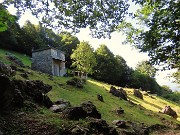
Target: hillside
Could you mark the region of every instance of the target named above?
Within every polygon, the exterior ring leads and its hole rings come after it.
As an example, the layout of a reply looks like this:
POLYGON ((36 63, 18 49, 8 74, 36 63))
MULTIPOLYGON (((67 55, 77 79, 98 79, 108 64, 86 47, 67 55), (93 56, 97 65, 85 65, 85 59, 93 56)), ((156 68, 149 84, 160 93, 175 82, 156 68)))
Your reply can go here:
MULTIPOLYGON (((124 100, 114 96, 109 92, 111 85, 100 82, 89 78, 85 83, 83 88, 77 88, 66 84, 67 79, 68 80, 72 78, 68 77, 53 77, 43 73, 34 71, 29 68, 31 64, 30 58, 24 55, 13 52, 10 52, 19 58, 23 63, 26 67, 17 67, 22 70, 16 70, 16 74, 12 79, 19 80, 40 80, 44 83, 52 86, 52 90, 47 93, 51 100, 54 102, 61 98, 65 100, 69 101, 72 106, 79 106, 83 102, 91 101, 96 107, 99 113, 101 113, 102 119, 106 121, 109 125, 113 127, 112 122, 115 120, 122 120, 127 122, 125 123, 136 123, 137 129, 143 127, 139 125, 144 125, 144 127, 150 127, 154 125, 162 125, 162 128, 158 128, 152 129, 151 134, 169 134, 167 133, 175 134, 180 132, 180 106, 173 102, 151 94, 142 91, 144 100, 138 98, 133 95, 133 89, 129 88, 123 88, 128 95, 128 101, 124 100), (166 105, 171 106, 172 109, 176 111, 179 117, 176 120, 169 116, 164 114, 159 113, 166 105), (117 114, 116 109, 121 107, 125 112, 122 114, 117 114), (103 96, 104 102, 99 101, 97 98, 97 93, 103 96), (25 73, 30 73, 25 77, 21 75, 25 73), (163 125, 167 127, 163 129, 163 125)), ((25 107, 13 110, 13 114, 9 113, 0 116, 0 130, 5 134, 26 134, 27 132, 30 134, 40 134, 43 132, 47 131, 47 134, 60 134, 65 129, 75 127, 73 126, 78 125, 86 127, 87 123, 83 118, 78 121, 66 120, 60 117, 61 114, 52 112, 48 109, 40 105, 34 105, 37 107, 32 107, 31 104, 26 104, 25 107)), ((7 51, 0 49, 0 61, 1 61, 7 64, 13 63, 6 58, 7 51)), ((126 134, 131 133, 131 128, 127 128, 126 132, 122 129, 116 128, 121 133, 126 134)))

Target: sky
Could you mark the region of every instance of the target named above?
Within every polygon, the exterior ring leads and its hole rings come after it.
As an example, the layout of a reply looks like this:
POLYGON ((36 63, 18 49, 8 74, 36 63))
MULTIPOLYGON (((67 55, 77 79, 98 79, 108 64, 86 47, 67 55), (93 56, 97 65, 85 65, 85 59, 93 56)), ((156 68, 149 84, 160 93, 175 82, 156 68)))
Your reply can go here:
MULTIPOLYGON (((125 40, 126 36, 119 32, 113 32, 111 36, 111 39, 107 39, 101 38, 102 39, 92 38, 89 34, 90 32, 87 27, 86 29, 81 29, 79 33, 74 36, 77 36, 80 41, 88 41, 94 49, 96 49, 98 48, 100 44, 105 44, 111 51, 115 55, 119 55, 123 57, 126 61, 128 66, 133 68, 134 70, 138 62, 140 62, 144 60, 148 60, 149 58, 147 54, 148 53, 141 53, 136 49, 132 47, 132 46, 128 44, 126 45, 122 45, 122 42, 125 40)), ((161 71, 157 72, 156 79, 157 82, 161 85, 165 85, 169 86, 172 90, 176 90, 180 91, 180 88, 178 88, 177 84, 173 83, 172 84, 173 78, 168 78, 167 76, 175 71, 176 70, 169 70, 167 71, 161 71)), ((24 26, 23 25, 26 20, 30 20, 32 24, 38 24, 38 20, 29 13, 31 12, 26 12, 20 19, 18 22, 19 22, 20 26, 24 26)), ((15 14, 16 11, 12 6, 8 8, 8 9, 11 14, 15 14)), ((3 0, 0 0, 0 4, 2 1, 3 0)), ((134 7, 133 10, 135 9, 134 7)))

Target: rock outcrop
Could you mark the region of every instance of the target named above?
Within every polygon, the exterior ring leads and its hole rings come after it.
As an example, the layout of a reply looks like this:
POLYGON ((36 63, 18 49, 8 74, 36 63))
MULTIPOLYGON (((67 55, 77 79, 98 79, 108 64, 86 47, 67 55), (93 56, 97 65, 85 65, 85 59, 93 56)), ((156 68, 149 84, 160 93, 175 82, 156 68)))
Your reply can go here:
POLYGON ((127 95, 126 91, 121 88, 117 89, 115 87, 111 86, 110 91, 111 94, 112 92, 112 95, 116 96, 125 100, 127 100, 127 95))
POLYGON ((57 112, 61 112, 67 108, 71 106, 70 102, 61 98, 62 99, 58 99, 55 103, 55 105, 51 106, 50 109, 51 111, 57 113, 57 112))
POLYGON ((28 80, 24 81, 20 80, 15 80, 15 85, 18 90, 19 88, 19 90, 22 94, 22 96, 26 99, 30 100, 34 100, 35 102, 43 105, 49 108, 50 107, 54 104, 52 102, 46 94, 47 93, 52 89, 52 86, 48 85, 49 84, 44 84, 43 82, 38 80, 34 81, 30 81, 28 80))
POLYGON ((0 74, 0 111, 1 111, 8 108, 8 107, 12 102, 14 98, 15 92, 15 88, 14 84, 12 80, 10 80, 10 78, 3 74, 0 74))
POLYGON ((80 105, 83 109, 84 110, 87 112, 87 116, 100 119, 101 118, 101 114, 97 111, 96 106, 90 101, 86 102, 85 102, 80 105))
POLYGON ((12 79, 11 76, 14 75, 15 69, 18 69, 15 67, 11 67, 1 62, 0 63, 0 112, 7 110, 9 110, 9 108, 18 107, 23 107, 25 101, 35 102, 41 105, 43 105, 49 108, 50 107, 54 104, 52 102, 46 94, 47 93, 52 89, 52 86, 45 84, 41 81, 38 80, 34 81, 24 80, 20 80, 12 79), (13 71, 12 68, 14 69, 13 71))
POLYGON ((65 109, 62 113, 62 117, 66 119, 73 120, 77 120, 82 119, 87 117, 87 112, 85 110, 84 111, 82 107, 72 107, 65 109))
POLYGON ((63 111, 62 112, 62 117, 65 118, 72 120, 76 120, 83 119, 89 116, 90 117, 96 118, 100 119, 101 118, 101 114, 97 111, 96 107, 94 106, 92 102, 88 101, 89 102, 85 102, 80 105, 81 106, 72 107, 68 108, 63 111))
POLYGON ((134 96, 135 96, 143 100, 143 94, 139 91, 141 90, 135 89, 134 90, 134 96))
POLYGON ((104 102, 103 97, 102 95, 98 94, 97 93, 97 98, 99 101, 104 102))
POLYGON ((9 66, 0 61, 0 74, 3 74, 7 76, 11 76, 15 75, 15 70, 14 70, 9 66))
POLYGON ((92 118, 89 118, 85 119, 89 122, 88 126, 88 130, 89 128, 91 133, 93 130, 93 134, 97 134, 108 135, 118 135, 118 133, 115 128, 109 126, 105 120, 92 118))
POLYGON ((163 108, 162 113, 169 115, 176 119, 178 116, 176 112, 169 106, 165 106, 165 108, 163 108))
POLYGON ((113 124, 119 128, 126 128, 126 122, 123 120, 115 120, 111 123, 113 124))

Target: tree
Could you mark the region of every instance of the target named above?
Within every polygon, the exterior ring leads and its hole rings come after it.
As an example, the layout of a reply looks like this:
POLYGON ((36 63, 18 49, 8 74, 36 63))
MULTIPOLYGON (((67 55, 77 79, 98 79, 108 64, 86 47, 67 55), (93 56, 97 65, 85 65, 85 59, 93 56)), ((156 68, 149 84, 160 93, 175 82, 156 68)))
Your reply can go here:
POLYGON ((152 93, 159 93, 160 87, 154 78, 152 78, 147 75, 143 74, 136 70, 132 72, 129 85, 130 87, 139 89, 140 87, 142 90, 149 91, 152 93))
POLYGON ((65 52, 66 59, 67 63, 66 65, 69 69, 72 64, 72 61, 70 57, 73 52, 71 51, 74 49, 76 49, 77 45, 78 44, 80 43, 79 39, 75 36, 74 37, 71 33, 67 32, 61 32, 59 35, 61 39, 61 50, 65 52))
POLYGON ((131 70, 127 64, 126 63, 125 59, 122 57, 118 55, 116 55, 115 58, 114 70, 112 71, 115 71, 113 79, 114 77, 115 79, 115 84, 119 86, 126 86, 128 85, 131 74, 131 70))
POLYGON ((96 64, 96 60, 95 56, 93 52, 93 49, 88 42, 82 41, 84 42, 80 42, 77 47, 75 51, 74 49, 72 56, 71 54, 71 57, 73 60, 72 66, 75 67, 76 67, 76 69, 82 72, 88 73, 92 74, 90 73, 93 73, 93 68, 96 64))
POLYGON ((3 6, 0 2, 0 32, 2 32, 8 29, 10 25, 16 21, 17 20, 15 16, 11 15, 5 8, 5 6, 3 6))
POLYGON ((129 42, 135 45, 142 52, 148 52, 149 57, 152 64, 160 64, 165 63, 164 68, 165 69, 176 68, 180 68, 180 59, 179 48, 180 44, 179 40, 180 36, 180 23, 179 16, 180 12, 179 8, 180 6, 180 2, 177 0, 148 0, 150 1, 144 0, 135 0, 136 4, 140 4, 140 8, 133 16, 133 20, 134 18, 137 22, 135 26, 134 23, 128 22, 129 21, 123 23, 119 26, 120 30, 124 30, 124 31, 127 35, 127 42, 129 42))
POLYGON ((88 27, 91 29, 91 33, 96 37, 102 37, 109 36, 111 32, 115 31, 116 28, 123 19, 126 13, 129 6, 126 1, 122 0, 109 0, 111 1, 106 0, 102 1, 102 0, 55 0, 45 0, 47 1, 39 0, 32 1, 30 0, 5 0, 3 4, 8 5, 12 4, 18 9, 17 12, 18 16, 28 9, 30 9, 33 15, 35 15, 40 21, 48 26, 55 28, 56 26, 59 30, 60 29, 64 28, 73 30, 73 32, 79 32, 79 29, 88 27))
POLYGON ((114 84, 114 79, 115 79, 113 75, 114 75, 115 64, 115 60, 114 55, 109 49, 106 45, 103 44, 99 46, 95 52, 95 54, 97 61, 97 66, 94 67, 95 73, 93 75, 94 78, 98 80, 113 84, 114 84))
POLYGON ((180 69, 179 69, 174 73, 172 75, 173 78, 174 76, 175 81, 173 81, 179 85, 178 87, 180 87, 180 69))
POLYGON ((152 78, 154 78, 156 74, 156 68, 153 66, 147 61, 141 61, 143 62, 139 62, 136 67, 136 70, 143 74, 147 75, 152 78))

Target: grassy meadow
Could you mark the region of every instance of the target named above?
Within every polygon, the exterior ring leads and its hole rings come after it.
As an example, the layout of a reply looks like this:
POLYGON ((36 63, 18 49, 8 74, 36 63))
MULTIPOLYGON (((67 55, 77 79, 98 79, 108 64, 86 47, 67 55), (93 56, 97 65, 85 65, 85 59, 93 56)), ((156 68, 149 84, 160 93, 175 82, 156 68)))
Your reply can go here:
MULTIPOLYGON (((22 68, 26 71, 32 72, 28 76, 28 80, 42 80, 43 82, 52 86, 52 90, 48 94, 48 95, 52 101, 56 101, 60 98, 70 101, 71 105, 76 106, 80 105, 83 102, 88 101, 92 101, 97 108, 97 110, 102 114, 102 119, 106 120, 108 124, 111 124, 113 120, 122 120, 131 121, 139 123, 143 123, 148 126, 156 124, 166 124, 166 122, 175 123, 180 124, 180 105, 157 96, 144 92, 143 93, 144 100, 137 98, 133 95, 133 89, 129 88, 123 88, 128 93, 128 99, 137 105, 134 105, 127 101, 121 100, 117 97, 113 96, 109 91, 111 85, 101 82, 99 82, 90 78, 87 80, 82 89, 67 85, 66 81, 70 79, 70 77, 53 77, 41 72, 34 71, 29 68, 22 68), (164 114, 159 113, 166 105, 170 105, 177 113, 179 117, 176 120, 164 114), (120 115, 117 115, 115 110, 120 107, 123 108, 125 113, 120 115), (104 102, 99 101, 97 98, 97 94, 101 94, 103 96, 104 102)), ((63 120, 59 118, 57 120, 58 114, 51 113, 49 109, 41 108, 40 111, 41 113, 36 114, 32 114, 32 117, 39 117, 40 119, 44 119, 44 122, 49 122, 57 125, 63 122, 63 120)), ((14 52, 9 52, 20 58, 26 66, 30 66, 31 62, 30 57, 14 52)), ((0 60, 10 65, 10 63, 5 56, 8 51, 0 49, 0 60)), ((21 71, 17 71, 15 78, 18 79, 25 79, 20 75, 21 71)), ((71 122, 73 121, 68 121, 71 122)), ((82 122, 84 121, 79 121, 82 122)))

